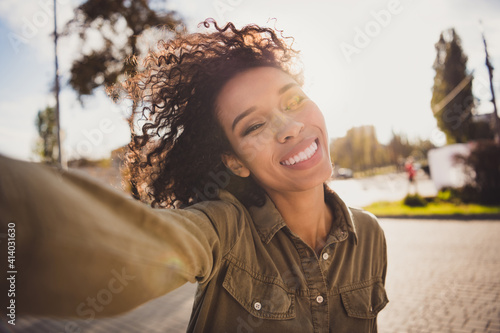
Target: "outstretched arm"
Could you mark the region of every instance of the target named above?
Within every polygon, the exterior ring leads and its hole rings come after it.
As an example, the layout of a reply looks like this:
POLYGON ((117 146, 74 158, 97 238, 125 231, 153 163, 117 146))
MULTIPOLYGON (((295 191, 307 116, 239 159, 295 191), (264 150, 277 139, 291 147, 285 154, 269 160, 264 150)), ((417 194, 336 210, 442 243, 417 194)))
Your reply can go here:
MULTIPOLYGON (((229 239, 226 233, 216 229, 214 218, 218 214, 230 225, 230 220, 238 220, 238 213, 235 206, 220 201, 213 204, 209 210, 215 212, 210 216, 202 209, 203 205, 184 210, 153 209, 120 193, 81 176, 41 165, 13 160, 0 156, 0 213, 1 233, 6 233, 9 225, 15 225, 15 302, 17 311, 43 315, 73 316, 83 318, 112 315, 129 310, 149 300, 165 294, 187 282, 206 281, 217 267, 229 239)), ((1 263, 2 272, 7 272, 7 243, 5 238, 1 242, 2 252, 1 263)), ((2 295, 6 295, 10 282, 4 278, 0 283, 2 295)))

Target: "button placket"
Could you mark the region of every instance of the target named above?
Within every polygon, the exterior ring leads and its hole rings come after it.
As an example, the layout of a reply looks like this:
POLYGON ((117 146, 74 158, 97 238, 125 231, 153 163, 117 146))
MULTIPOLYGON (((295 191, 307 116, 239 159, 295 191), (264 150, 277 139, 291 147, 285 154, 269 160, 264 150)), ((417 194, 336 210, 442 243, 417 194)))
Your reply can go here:
MULTIPOLYGON (((293 240, 299 254, 302 267, 308 288, 311 305, 311 314, 314 325, 315 331, 319 332, 325 327, 329 327, 329 318, 327 300, 323 295, 327 295, 327 286, 321 266, 323 266, 327 262, 322 263, 323 259, 323 254, 317 255, 311 247, 298 238, 293 239, 293 240)), ((324 252, 326 253, 327 249, 325 248, 324 252)))

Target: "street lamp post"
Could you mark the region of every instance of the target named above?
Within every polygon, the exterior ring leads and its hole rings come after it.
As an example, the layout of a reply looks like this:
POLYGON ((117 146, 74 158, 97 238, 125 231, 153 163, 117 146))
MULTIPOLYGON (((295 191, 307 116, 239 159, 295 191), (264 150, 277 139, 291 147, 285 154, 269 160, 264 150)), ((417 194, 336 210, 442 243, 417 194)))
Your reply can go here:
POLYGON ((486 60, 485 62, 488 69, 489 75, 489 80, 492 99, 491 100, 494 109, 493 112, 493 118, 494 138, 496 143, 500 143, 500 119, 498 115, 495 95, 493 83, 493 70, 494 68, 489 60, 489 56, 487 48, 487 43, 484 35, 484 31, 482 31, 482 36, 485 50, 486 60))
POLYGON ((60 136, 60 117, 59 96, 59 92, 60 88, 59 84, 58 61, 57 44, 58 38, 57 27, 56 4, 56 0, 54 0, 54 45, 55 67, 55 86, 54 84, 56 104, 55 109, 56 125, 57 137, 58 159, 58 164, 61 168, 62 164, 62 150, 60 136))

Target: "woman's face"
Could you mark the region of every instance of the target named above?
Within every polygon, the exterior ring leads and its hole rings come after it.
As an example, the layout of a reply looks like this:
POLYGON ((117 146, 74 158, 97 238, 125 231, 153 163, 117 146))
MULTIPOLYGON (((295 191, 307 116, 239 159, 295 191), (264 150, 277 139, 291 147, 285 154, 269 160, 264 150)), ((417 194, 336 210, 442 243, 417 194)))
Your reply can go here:
POLYGON ((309 99, 292 77, 278 69, 270 67, 257 67, 238 74, 226 83, 216 100, 216 109, 222 126, 235 154, 222 156, 224 163, 236 174, 244 177, 251 176, 269 193, 274 192, 303 191, 320 185, 331 176, 332 170, 329 154, 328 137, 323 115, 315 103, 309 99))

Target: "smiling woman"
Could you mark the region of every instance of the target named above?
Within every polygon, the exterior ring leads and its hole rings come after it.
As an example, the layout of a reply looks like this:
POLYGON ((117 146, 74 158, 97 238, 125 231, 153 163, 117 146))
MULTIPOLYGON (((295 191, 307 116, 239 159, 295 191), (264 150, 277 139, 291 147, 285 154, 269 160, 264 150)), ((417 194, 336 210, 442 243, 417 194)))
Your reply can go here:
POLYGON ((214 22, 215 32, 191 35, 160 44, 160 50, 149 54, 144 71, 128 81, 125 87, 131 97, 142 103, 145 123, 131 144, 131 173, 138 197, 151 198, 153 208, 127 198, 78 175, 0 158, 0 208, 7 225, 15 221, 22 274, 16 284, 20 309, 30 313, 81 317, 107 316, 126 311, 176 288, 188 281, 199 282, 188 332, 258 331, 267 332, 377 332, 376 316, 388 302, 384 287, 387 265, 385 236, 373 215, 347 207, 339 197, 324 184, 332 172, 326 127, 321 111, 302 89, 300 75, 291 70, 297 52, 271 29, 249 26, 239 29, 230 24, 221 29, 214 22), (128 277, 127 284, 91 316, 81 310, 81 305, 93 295, 111 295, 107 290, 110 276, 128 277), (30 279, 35 276, 37 289, 30 279))
POLYGON ((323 117, 319 109, 305 94, 291 76, 281 70, 271 67, 258 67, 239 74, 227 82, 219 94, 216 102, 218 118, 231 145, 232 153, 222 155, 225 165, 240 165, 239 176, 251 176, 267 194, 272 196, 276 192, 305 191, 320 185, 332 175, 332 169, 329 157, 327 132, 323 117))

